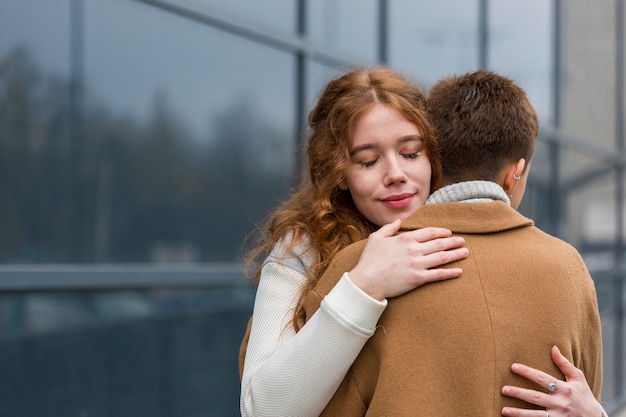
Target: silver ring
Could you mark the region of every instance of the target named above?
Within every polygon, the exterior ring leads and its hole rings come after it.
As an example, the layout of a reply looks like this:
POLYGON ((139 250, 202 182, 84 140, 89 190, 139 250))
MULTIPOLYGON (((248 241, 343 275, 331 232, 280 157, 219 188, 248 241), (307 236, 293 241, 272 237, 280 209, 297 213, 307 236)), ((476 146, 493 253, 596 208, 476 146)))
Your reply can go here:
POLYGON ((557 388, 557 383, 556 385, 557 380, 555 377, 552 382, 548 384, 547 389, 551 392, 555 392, 557 388))
POLYGON ((550 415, 548 411, 546 409, 546 417, 550 417, 550 415))

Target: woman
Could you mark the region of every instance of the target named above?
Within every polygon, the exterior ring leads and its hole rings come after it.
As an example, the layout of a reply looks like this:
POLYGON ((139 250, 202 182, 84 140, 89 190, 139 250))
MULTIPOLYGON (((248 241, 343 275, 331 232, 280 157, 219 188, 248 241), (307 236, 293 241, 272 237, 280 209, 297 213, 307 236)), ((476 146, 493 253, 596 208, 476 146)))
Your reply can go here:
POLYGON ((313 416, 320 413, 341 382, 350 366, 374 330, 388 298, 397 296, 430 282, 458 277, 462 271, 457 268, 439 268, 444 264, 464 258, 467 254, 462 239, 451 236, 450 230, 436 228, 421 229, 396 236, 400 222, 422 205, 430 192, 438 186, 440 171, 436 141, 427 118, 424 94, 402 76, 387 69, 353 70, 328 83, 309 117, 311 134, 308 146, 308 181, 270 216, 248 257, 247 271, 251 271, 258 287, 249 337, 241 346, 246 359, 242 369, 241 416, 313 416), (368 237, 366 248, 356 268, 344 275, 325 299, 323 307, 304 326, 302 301, 339 250, 351 243, 368 237))
POLYGON ((443 269, 438 266, 467 256, 462 239, 451 237, 449 230, 430 228, 392 238, 402 220, 421 206, 440 177, 436 143, 426 116, 424 94, 403 77, 386 69, 352 71, 330 82, 309 117, 311 133, 308 149, 308 182, 271 215, 254 250, 250 253, 248 265, 259 285, 242 376, 241 409, 243 416, 316 415, 322 410, 366 341, 373 332, 386 304, 385 298, 398 295, 431 281, 456 277, 462 273, 458 268, 443 269), (340 249, 371 234, 368 246, 372 253, 363 255, 363 271, 377 274, 358 273, 343 278, 327 299, 327 307, 301 328, 303 317, 302 299, 340 249), (355 155, 348 155, 349 140, 354 139, 354 130, 363 121, 360 117, 375 108, 380 110, 382 143, 365 143, 355 155), (386 169, 389 173, 384 180, 365 184, 374 196, 353 199, 350 175, 360 172, 382 173, 386 169), (388 254, 408 253, 389 269, 388 254))

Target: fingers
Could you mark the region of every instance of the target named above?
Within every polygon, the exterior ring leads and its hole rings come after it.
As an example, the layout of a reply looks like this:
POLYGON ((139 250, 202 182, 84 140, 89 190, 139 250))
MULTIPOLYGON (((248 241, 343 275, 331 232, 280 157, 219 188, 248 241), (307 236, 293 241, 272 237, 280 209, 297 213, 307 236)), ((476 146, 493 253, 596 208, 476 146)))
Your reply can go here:
POLYGON ((459 268, 440 268, 441 266, 467 257, 469 252, 464 246, 464 239, 458 236, 454 237, 449 229, 439 228, 431 228, 394 234, 400 227, 400 221, 395 221, 384 226, 370 235, 355 267, 349 272, 352 282, 372 297, 378 299, 396 297, 430 282, 460 277, 463 271, 459 268))
POLYGON ((468 249, 464 247, 465 241, 462 237, 456 236, 451 236, 451 231, 447 229, 430 227, 400 234, 394 237, 408 244, 406 247, 406 254, 413 258, 413 266, 425 276, 427 282, 461 276, 462 271, 458 268, 440 269, 432 270, 435 268, 466 258, 469 253, 468 249))
POLYGON ((541 417, 545 416, 545 411, 541 410, 536 410, 524 409, 509 407, 505 407, 502 411, 502 415, 508 417, 535 417, 539 416, 541 417), (544 414, 538 414, 538 411, 540 411, 544 414))
POLYGON ((459 276, 462 272, 461 268, 440 268, 447 264, 466 258, 470 252, 465 247, 456 249, 440 250, 440 251, 423 255, 416 260, 414 266, 425 274, 432 278, 428 280, 435 280, 439 277, 444 280, 446 277, 459 276))
POLYGON ((519 399, 529 403, 537 405, 543 407, 547 407, 551 406, 551 399, 549 395, 542 392, 518 387, 510 386, 504 386, 502 389, 502 394, 508 397, 519 399))
POLYGON ((529 367, 525 365, 514 363, 511 367, 511 369, 514 373, 523 377, 531 381, 544 388, 554 379, 551 375, 537 369, 529 367))
POLYGON ((467 251, 452 251, 454 249, 460 248, 465 244, 465 240, 461 237, 457 236, 453 236, 451 231, 444 228, 430 227, 402 233, 394 235, 400 229, 401 222, 398 220, 383 226, 378 230, 370 235, 370 239, 376 240, 390 238, 396 239, 408 248, 410 255, 423 255, 436 254, 436 257, 429 258, 428 267, 433 267, 441 265, 461 259, 467 256, 467 251), (450 253, 444 251, 451 251, 450 253))
POLYGON ((417 287, 431 282, 447 280, 448 279, 457 278, 461 276, 463 272, 461 268, 442 268, 436 269, 422 271, 414 277, 413 282, 415 287, 417 287))
MULTIPOLYGON (((438 251, 461 247, 465 242, 462 237, 452 236, 452 232, 448 229, 436 227, 427 227, 422 229, 412 230, 398 234, 397 237, 426 245, 424 248, 429 247, 428 251, 424 250, 424 253, 430 253, 438 251)), ((401 223, 400 219, 385 225, 369 236, 379 238, 391 237, 400 230, 401 223)))
POLYGON ((452 232, 448 229, 436 227, 428 227, 409 231, 402 234, 409 236, 419 242, 426 242, 430 241, 434 239, 442 238, 446 238, 452 236, 452 232))
MULTIPOLYGON (((465 243, 464 237, 456 236, 436 237, 429 240, 421 240, 425 237, 422 235, 404 233, 396 236, 399 240, 410 243, 415 243, 412 247, 412 251, 416 254, 427 255, 463 247, 465 243)), ((434 264, 442 264, 438 262, 434 264)))
POLYGON ((371 234, 371 236, 385 238, 383 237, 388 237, 392 236, 397 233, 400 228, 401 223, 402 222, 398 219, 390 223, 389 223, 383 226, 375 232, 371 234))
POLYGON ((565 377, 565 381, 576 380, 584 378, 584 374, 567 359, 560 351, 557 346, 553 346, 551 350, 552 359, 553 361, 561 371, 565 377))
MULTIPOLYGON (((511 369, 514 373, 523 377, 540 385, 544 385, 541 382, 548 379, 552 380, 551 379, 550 375, 544 372, 534 368, 532 368, 522 364, 515 363, 511 365, 511 369)), ((546 384, 550 382, 548 381, 546 384)))
MULTIPOLYGON (((582 371, 576 367, 561 353, 557 347, 553 346, 551 350, 551 355, 554 362, 565 376, 566 382, 539 370, 517 363, 510 366, 513 372, 537 384, 542 388, 535 390, 512 386, 505 386, 501 389, 503 395, 521 400, 549 410, 551 415, 555 410, 556 415, 571 416, 600 415, 601 407, 595 398, 588 385, 582 371), (553 381, 556 385, 556 389, 549 389, 553 381)), ((527 414, 531 411, 512 407, 504 407, 501 415, 516 417, 529 417, 537 414, 527 414)))
POLYGON ((451 237, 439 238, 421 243, 421 252, 426 255, 449 250, 464 247, 465 241, 462 237, 456 236, 451 237))
MULTIPOLYGON (((575 367, 566 357, 562 355, 558 347, 554 346, 551 350, 551 355, 554 362, 564 375, 566 381, 577 380, 585 380, 584 375, 581 370, 575 367)), ((554 378, 553 376, 537 369, 516 363, 511 366, 511 370, 515 373, 535 383, 543 388, 547 386, 554 378)))

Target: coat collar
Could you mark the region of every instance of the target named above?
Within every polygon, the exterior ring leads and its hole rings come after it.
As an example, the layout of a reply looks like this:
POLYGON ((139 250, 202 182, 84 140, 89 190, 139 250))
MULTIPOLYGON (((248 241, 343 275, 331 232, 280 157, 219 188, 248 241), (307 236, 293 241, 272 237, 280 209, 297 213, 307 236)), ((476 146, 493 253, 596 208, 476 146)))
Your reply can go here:
POLYGON ((495 233, 534 225, 533 221, 525 217, 502 201, 492 202, 454 202, 426 205, 421 208, 403 222, 400 230, 412 230, 431 226, 448 228, 454 233, 495 233))

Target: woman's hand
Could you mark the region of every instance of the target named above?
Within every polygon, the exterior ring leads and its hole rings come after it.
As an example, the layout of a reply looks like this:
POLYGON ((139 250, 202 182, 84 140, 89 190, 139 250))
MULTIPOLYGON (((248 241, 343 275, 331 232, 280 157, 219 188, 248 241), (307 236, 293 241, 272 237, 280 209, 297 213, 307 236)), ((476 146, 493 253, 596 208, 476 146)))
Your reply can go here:
POLYGON ((372 297, 379 300, 399 296, 429 282, 444 280, 459 277, 462 273, 461 268, 436 268, 448 263, 465 258, 468 254, 468 249, 463 247, 464 239, 460 237, 452 237, 451 230, 440 228, 430 227, 406 232, 396 235, 400 227, 401 221, 397 220, 392 223, 385 225, 369 236, 365 247, 355 268, 349 272, 350 280, 356 285, 372 297))
POLYGON ((512 417, 602 417, 604 412, 601 406, 594 396, 582 371, 569 362, 566 357, 562 355, 558 348, 554 346, 551 351, 552 358, 565 377, 565 381, 557 380, 552 376, 539 370, 520 364, 513 364, 511 368, 513 372, 547 389, 549 384, 556 383, 556 389, 548 393, 534 390, 510 386, 504 386, 502 390, 503 395, 525 401, 545 408, 545 410, 532 410, 507 407, 503 408, 502 415, 512 417))

